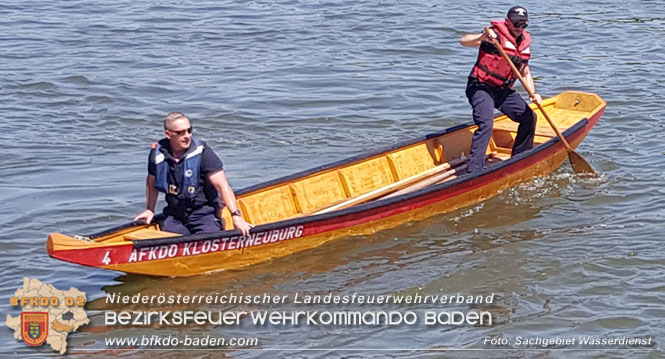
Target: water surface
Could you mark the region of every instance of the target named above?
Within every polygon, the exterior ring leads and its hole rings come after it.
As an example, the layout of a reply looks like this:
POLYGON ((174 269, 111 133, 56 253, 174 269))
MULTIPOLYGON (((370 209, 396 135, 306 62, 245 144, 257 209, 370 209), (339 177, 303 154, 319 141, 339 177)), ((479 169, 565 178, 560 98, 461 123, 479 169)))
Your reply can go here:
MULTIPOLYGON (((663 336, 665 259, 662 250, 665 150, 664 133, 663 29, 665 22, 660 1, 565 2, 556 6, 541 0, 523 2, 530 12, 534 55, 531 66, 539 93, 549 97, 567 89, 599 93, 608 103, 607 112, 578 150, 602 176, 595 180, 576 179, 567 163, 553 175, 524 183, 478 205, 371 235, 340 240, 325 246, 246 269, 187 279, 148 278, 86 268, 53 260, 44 251, 48 232, 87 233, 126 222, 144 207, 143 189, 149 145, 160 138, 162 116, 174 110, 190 115, 197 135, 207 140, 223 160, 231 184, 238 189, 472 120, 463 89, 477 51, 459 46, 462 34, 480 31, 490 19, 501 19, 512 2, 344 1, 55 2, 6 0, 1 11, 0 128, 5 155, 0 166, 0 244, 4 277, 0 290, 1 312, 16 314, 7 301, 27 275, 64 289, 74 286, 88 293, 94 326, 103 328, 101 299, 107 292, 212 294, 220 292, 348 294, 439 293, 497 294, 496 312, 501 322, 491 327, 398 327, 186 328, 180 332, 258 336, 264 348, 303 348, 267 355, 413 357, 410 351, 309 351, 305 349, 358 348, 480 348, 483 336, 560 335, 654 336, 654 350, 464 352, 419 351, 430 356, 657 357, 663 336)), ((125 335, 126 328, 70 334, 70 353, 84 357, 109 335, 125 335)), ((1 329, 3 351, 27 357, 56 354, 46 347, 35 350, 13 339, 8 328, 1 329)), ((197 357, 211 353, 127 350, 111 355, 197 357)), ((232 357, 263 357, 261 351, 234 351, 222 353, 232 357)), ((283 310, 299 309, 294 303, 283 310)))

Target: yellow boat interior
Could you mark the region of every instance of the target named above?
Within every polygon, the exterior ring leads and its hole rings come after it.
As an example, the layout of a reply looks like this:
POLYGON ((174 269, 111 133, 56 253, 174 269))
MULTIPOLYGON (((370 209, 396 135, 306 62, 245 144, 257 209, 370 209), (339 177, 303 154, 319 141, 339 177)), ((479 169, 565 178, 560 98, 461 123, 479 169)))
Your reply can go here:
MULTIPOLYGON (((239 206, 246 220, 255 225, 270 223, 315 214, 325 213, 363 203, 401 194, 455 178, 466 172, 465 157, 469 152, 475 125, 456 126, 436 136, 414 141, 374 155, 358 157, 280 179, 239 192, 237 197, 239 206)), ((576 92, 564 92, 541 103, 561 132, 585 118, 590 118, 606 105, 598 95, 576 92)), ((502 115, 495 119, 492 137, 487 151, 489 167, 510 158, 511 150, 516 134, 518 124, 502 115)), ((94 239, 95 242, 119 242, 173 236, 178 235, 161 231, 157 224, 140 227, 134 227, 94 239)), ((535 140, 535 147, 557 136, 536 107, 532 105, 538 116, 535 140)), ((222 213, 227 229, 232 229, 232 219, 226 208, 222 213)))
MULTIPOLYGON (((326 212, 327 209, 370 193, 400 183, 408 183, 409 177, 421 180, 418 176, 439 166, 449 163, 453 164, 451 169, 460 169, 442 180, 454 179, 457 173, 464 173, 466 167, 460 159, 469 154, 473 132, 478 128, 474 125, 460 128, 442 135, 356 161, 337 166, 241 194, 238 197, 239 206, 247 221, 256 225, 279 221, 300 216, 326 212)), ((604 107, 605 102, 596 95, 576 92, 565 92, 543 101, 542 106, 562 132, 584 118, 589 118, 604 107)), ((518 124, 505 116, 495 118, 492 137, 487 152, 489 165, 508 159, 516 136, 518 124)), ((548 141, 557 135, 536 106, 531 105, 538 117, 534 146, 548 141)), ((233 229, 230 215, 225 208, 223 212, 227 229, 233 229)), ((369 200, 375 200, 389 196, 398 190, 393 189, 377 197, 368 196, 369 200)), ((366 201, 357 202, 353 204, 365 203, 366 201)))

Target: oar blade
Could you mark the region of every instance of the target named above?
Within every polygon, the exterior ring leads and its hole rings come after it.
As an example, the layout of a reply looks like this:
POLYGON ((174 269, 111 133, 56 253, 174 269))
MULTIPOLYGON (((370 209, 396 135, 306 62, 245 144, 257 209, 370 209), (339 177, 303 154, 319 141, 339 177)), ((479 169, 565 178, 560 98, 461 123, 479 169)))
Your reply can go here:
MULTIPOLYGON (((536 103, 539 109, 564 145, 568 152, 569 159, 576 174, 580 174, 590 176, 595 176, 596 173, 584 158, 575 152, 551 119, 548 114, 540 103, 536 103)), ((491 37, 495 47, 509 65, 513 73, 519 80, 532 98, 535 96, 533 90, 528 86, 524 77, 514 64, 497 39, 491 37)), ((485 32, 489 33, 489 27, 485 28, 485 32)))
POLYGON ((581 174, 595 177, 596 173, 588 162, 580 155, 574 151, 568 151, 568 157, 573 169, 576 174, 581 174))

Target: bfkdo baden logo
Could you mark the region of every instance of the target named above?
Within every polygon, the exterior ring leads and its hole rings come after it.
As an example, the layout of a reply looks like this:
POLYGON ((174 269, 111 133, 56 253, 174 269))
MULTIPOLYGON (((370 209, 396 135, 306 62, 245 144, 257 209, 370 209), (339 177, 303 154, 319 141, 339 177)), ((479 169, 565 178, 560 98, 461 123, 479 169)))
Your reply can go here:
POLYGON ((22 288, 17 289, 14 296, 10 298, 10 305, 14 307, 20 306, 22 310, 20 316, 14 317, 8 314, 6 320, 7 326, 13 330, 15 339, 24 341, 27 345, 38 346, 46 342, 54 350, 62 354, 66 352, 68 334, 76 330, 81 326, 90 322, 84 309, 86 301, 86 294, 73 287, 68 290, 58 290, 52 285, 43 283, 36 279, 30 279, 26 277, 22 288))
POLYGON ((29 345, 36 346, 43 344, 45 342, 48 335, 48 312, 22 312, 20 317, 21 319, 21 335, 24 342, 29 345))

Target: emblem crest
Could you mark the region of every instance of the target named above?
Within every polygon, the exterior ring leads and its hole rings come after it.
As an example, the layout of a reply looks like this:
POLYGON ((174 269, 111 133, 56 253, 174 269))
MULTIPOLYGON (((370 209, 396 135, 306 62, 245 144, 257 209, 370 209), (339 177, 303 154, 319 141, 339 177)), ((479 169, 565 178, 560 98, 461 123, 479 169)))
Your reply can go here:
POLYGON ((21 312, 21 336, 25 343, 32 346, 38 346, 42 344, 46 341, 48 334, 48 312, 21 312))

